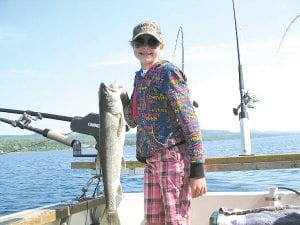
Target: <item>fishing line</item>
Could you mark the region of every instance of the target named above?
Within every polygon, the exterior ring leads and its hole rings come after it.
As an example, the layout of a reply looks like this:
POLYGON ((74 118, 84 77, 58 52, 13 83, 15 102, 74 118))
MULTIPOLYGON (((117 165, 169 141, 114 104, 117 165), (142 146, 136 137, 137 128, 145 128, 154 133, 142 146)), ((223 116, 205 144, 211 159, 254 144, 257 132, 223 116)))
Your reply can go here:
POLYGON ((88 209, 89 205, 88 204, 88 199, 86 202, 86 214, 85 221, 85 225, 87 225, 88 219, 88 209))
POLYGON ((291 188, 285 187, 277 187, 278 189, 282 189, 291 191, 297 194, 298 195, 300 195, 300 193, 298 191, 291 188))
MULTIPOLYGON (((10 151, 2 153, 3 154, 5 154, 17 152, 23 150, 21 149, 29 148, 43 144, 50 141, 54 141, 50 139, 46 139, 46 140, 30 145, 26 146, 22 146, 15 150, 10 151)), ((64 135, 68 135, 74 132, 71 132, 64 135)))
POLYGON ((99 176, 98 181, 94 189, 93 195, 91 196, 96 197, 96 192, 99 193, 99 190, 101 178, 99 176))
POLYGON ((184 43, 183 30, 181 26, 180 26, 178 30, 176 40, 173 54, 172 63, 174 63, 176 51, 177 50, 177 46, 179 37, 180 32, 181 34, 181 49, 182 57, 181 55, 182 63, 181 68, 183 72, 184 70, 184 43))
POLYGON ((42 141, 38 143, 33 144, 28 146, 24 146, 23 148, 28 148, 40 145, 53 140, 48 139, 46 140, 42 141))
POLYGON ((280 49, 284 39, 288 31, 291 26, 300 16, 300 15, 297 15, 290 23, 285 32, 282 38, 281 39, 280 43, 278 47, 277 52, 278 53, 280 49))
MULTIPOLYGON (((28 148, 43 144, 50 141, 54 141, 55 140, 48 139, 43 141, 27 146, 28 147, 24 146, 23 149, 24 147, 28 148)), ((70 132, 66 134, 63 135, 69 135, 73 133, 74 132, 70 132)))

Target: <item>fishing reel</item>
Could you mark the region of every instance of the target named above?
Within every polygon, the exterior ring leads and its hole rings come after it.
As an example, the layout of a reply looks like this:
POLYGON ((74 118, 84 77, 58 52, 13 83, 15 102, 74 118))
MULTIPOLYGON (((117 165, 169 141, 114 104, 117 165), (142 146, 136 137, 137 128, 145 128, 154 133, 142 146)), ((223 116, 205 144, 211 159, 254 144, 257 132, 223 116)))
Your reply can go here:
MULTIPOLYGON (((255 103, 259 101, 259 99, 253 94, 248 90, 243 96, 243 101, 242 101, 248 109, 249 108, 254 108, 255 103)), ((239 112, 240 107, 241 109, 241 104, 239 104, 237 108, 233 108, 233 112, 235 116, 237 116, 239 112)))
POLYGON ((22 129, 23 129, 29 125, 32 121, 32 120, 35 121, 43 119, 41 115, 33 116, 25 112, 24 112, 21 117, 12 124, 14 127, 18 127, 22 129))

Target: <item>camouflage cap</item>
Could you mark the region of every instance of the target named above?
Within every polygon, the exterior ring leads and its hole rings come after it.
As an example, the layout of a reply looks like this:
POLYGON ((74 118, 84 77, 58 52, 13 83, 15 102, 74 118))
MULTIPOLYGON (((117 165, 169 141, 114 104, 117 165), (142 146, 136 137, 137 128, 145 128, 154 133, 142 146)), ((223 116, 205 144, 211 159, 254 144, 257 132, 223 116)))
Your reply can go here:
POLYGON ((160 42, 162 43, 163 41, 161 37, 161 31, 159 27, 155 22, 149 21, 144 21, 135 26, 133 30, 133 34, 132 41, 133 41, 138 37, 144 34, 146 34, 150 35, 154 37, 160 42))

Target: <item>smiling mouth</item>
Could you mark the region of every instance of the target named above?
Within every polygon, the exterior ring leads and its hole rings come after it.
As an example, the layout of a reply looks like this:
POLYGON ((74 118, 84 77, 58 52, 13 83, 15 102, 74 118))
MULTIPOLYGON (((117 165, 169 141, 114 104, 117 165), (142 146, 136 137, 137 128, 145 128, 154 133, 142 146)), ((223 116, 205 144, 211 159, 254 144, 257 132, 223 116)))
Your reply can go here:
POLYGON ((143 56, 151 56, 153 54, 151 53, 140 52, 139 54, 143 56))

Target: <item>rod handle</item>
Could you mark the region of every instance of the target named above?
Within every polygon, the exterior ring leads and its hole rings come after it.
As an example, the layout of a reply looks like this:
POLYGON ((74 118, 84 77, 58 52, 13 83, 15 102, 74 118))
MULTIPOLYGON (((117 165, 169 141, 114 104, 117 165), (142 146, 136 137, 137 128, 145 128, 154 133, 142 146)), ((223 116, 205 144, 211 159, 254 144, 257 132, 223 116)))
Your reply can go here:
POLYGON ((48 138, 56 141, 66 145, 72 147, 73 143, 75 140, 70 138, 67 136, 59 132, 53 130, 45 129, 43 135, 48 138))

